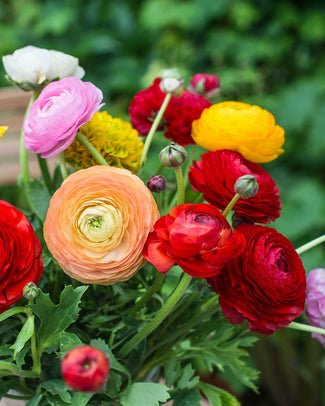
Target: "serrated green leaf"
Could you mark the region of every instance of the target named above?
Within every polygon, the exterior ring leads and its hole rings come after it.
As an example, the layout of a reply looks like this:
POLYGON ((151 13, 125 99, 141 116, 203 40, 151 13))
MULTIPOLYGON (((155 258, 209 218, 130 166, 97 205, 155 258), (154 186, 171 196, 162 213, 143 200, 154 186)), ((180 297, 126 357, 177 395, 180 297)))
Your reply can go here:
POLYGON ((12 363, 4 361, 0 361, 0 376, 14 375, 16 376, 33 378, 38 376, 38 374, 33 371, 27 370, 26 371, 21 369, 16 365, 12 363))
POLYGON ((123 406, 159 406, 159 402, 166 402, 170 397, 167 386, 162 384, 154 383, 150 383, 136 382, 127 388, 127 390, 122 393, 120 397, 120 401, 123 406))
POLYGON ((59 396, 62 401, 66 403, 71 404, 72 400, 71 394, 68 392, 68 388, 67 387, 63 381, 58 379, 55 379, 44 382, 39 386, 45 389, 53 395, 55 396, 59 396))
POLYGON ((71 286, 66 286, 61 294, 59 304, 55 305, 51 300, 48 294, 40 293, 36 300, 36 302, 33 306, 33 311, 41 321, 38 333, 38 345, 41 352, 57 343, 58 338, 63 331, 76 321, 78 316, 80 299, 88 287, 89 286, 80 286, 75 289, 71 286))
POLYGON ((72 406, 76 405, 77 406, 83 406, 87 405, 89 401, 94 394, 93 393, 75 392, 74 392, 72 396, 72 406))
POLYGON ((30 179, 28 183, 28 187, 24 189, 27 197, 33 211, 42 222, 45 222, 46 214, 48 209, 51 196, 45 185, 38 179, 30 179))
POLYGON ((240 406, 240 402, 232 395, 224 390, 215 386, 203 382, 199 382, 199 387, 203 392, 212 406, 240 406))
POLYGON ((198 388, 191 388, 193 389, 179 391, 173 395, 173 406, 199 406, 200 402, 202 399, 198 388))
POLYGON ((34 316, 29 316, 31 317, 28 317, 21 330, 19 333, 15 342, 15 343, 9 348, 14 350, 14 359, 16 359, 16 355, 20 352, 26 343, 32 336, 34 332, 35 325, 34 324, 34 316))
POLYGON ((199 376, 193 377, 195 372, 196 371, 192 368, 191 364, 187 364, 184 369, 181 377, 177 383, 177 388, 182 389, 191 389, 198 385, 199 380, 199 376))

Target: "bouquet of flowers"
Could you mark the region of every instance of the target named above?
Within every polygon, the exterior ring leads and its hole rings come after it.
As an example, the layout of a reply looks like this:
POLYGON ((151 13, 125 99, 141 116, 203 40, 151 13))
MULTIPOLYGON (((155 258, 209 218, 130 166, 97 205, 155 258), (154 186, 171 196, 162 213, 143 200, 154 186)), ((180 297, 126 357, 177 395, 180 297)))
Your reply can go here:
POLYGON ((258 339, 250 331, 270 335, 284 327, 310 331, 325 343, 324 301, 325 269, 318 268, 306 276, 300 254, 325 240, 323 235, 295 250, 289 240, 267 224, 280 217, 281 201, 275 180, 259 165, 273 160, 283 153, 284 131, 276 122, 272 114, 261 107, 235 101, 218 102, 220 82, 215 75, 195 74, 187 87, 176 69, 164 70, 149 87, 138 92, 130 102, 129 122, 111 116, 102 102, 103 94, 94 84, 82 80, 85 72, 79 65, 78 59, 64 53, 28 46, 2 58, 9 82, 33 93, 23 124, 21 150, 21 183, 29 210, 24 212, 5 201, 0 201, 0 265, 1 284, 0 307, 0 396, 24 401, 27 406, 61 405, 90 406, 157 406, 168 401, 175 406, 198 406, 204 399, 212 406, 241 405, 236 396, 201 379, 203 373, 227 373, 228 377, 256 391, 257 371, 250 366, 247 349, 258 339), (26 150, 37 153, 42 179, 30 179, 26 150), (48 169, 47 158, 60 157, 53 173, 48 169), (303 313, 309 324, 295 322, 303 313))

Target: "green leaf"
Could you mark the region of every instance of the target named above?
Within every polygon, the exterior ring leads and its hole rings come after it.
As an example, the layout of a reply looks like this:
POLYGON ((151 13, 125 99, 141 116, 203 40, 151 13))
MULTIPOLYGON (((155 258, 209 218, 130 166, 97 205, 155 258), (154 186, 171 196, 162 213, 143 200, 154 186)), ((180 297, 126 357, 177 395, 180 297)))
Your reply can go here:
POLYGON ((122 393, 120 397, 120 401, 123 406, 159 406, 159 402, 166 402, 170 397, 168 390, 168 386, 156 383, 148 383, 136 382, 131 385, 127 390, 122 393))
POLYGON ((0 315, 0 322, 1 322, 14 315, 20 313, 26 313, 26 308, 22 306, 18 307, 14 307, 6 311, 1 314, 0 315))
POLYGON ((224 390, 215 386, 202 382, 200 382, 199 386, 200 388, 204 393, 211 405, 216 406, 240 406, 240 402, 232 395, 224 390))
POLYGON ((38 179, 32 179, 28 181, 28 186, 25 190, 28 200, 34 212, 43 223, 45 221, 46 215, 48 209, 51 196, 45 185, 38 179))
POLYGON ((74 392, 72 396, 72 405, 83 406, 87 405, 89 401, 94 394, 93 393, 75 392, 74 392))
POLYGON ((9 348, 14 350, 14 359, 16 359, 16 355, 20 352, 26 343, 32 336, 34 332, 35 325, 34 324, 34 316, 29 316, 31 317, 28 317, 21 330, 19 333, 15 342, 15 343, 9 348))
POLYGON ((57 396, 61 397, 60 398, 63 402, 71 404, 72 398, 71 394, 68 392, 68 388, 67 387, 63 381, 58 379, 55 379, 44 382, 39 386, 45 389, 53 395, 57 396))
POLYGON ((173 406, 199 406, 202 399, 198 388, 193 388, 189 390, 183 390, 178 392, 174 395, 173 396, 173 406))
POLYGON ((45 294, 41 291, 39 295, 36 299, 36 302, 33 306, 33 311, 39 318, 41 322, 38 333, 38 345, 41 352, 52 346, 57 344, 58 339, 64 330, 69 327, 72 323, 76 321, 78 316, 80 299, 88 287, 89 286, 80 286, 75 289, 71 286, 66 286, 62 292, 60 297, 60 301, 58 305, 55 305, 50 299, 49 294, 45 294))
POLYGON ((179 380, 177 384, 177 388, 182 389, 191 389, 197 385, 199 381, 199 376, 193 377, 195 371, 192 367, 191 364, 187 364, 183 370, 183 374, 179 380))
POLYGON ((42 400, 43 396, 42 394, 39 394, 35 396, 25 405, 28 406, 37 406, 39 405, 41 400, 42 400))
POLYGON ((21 370, 19 367, 12 363, 4 361, 0 361, 0 376, 4 376, 11 375, 22 377, 28 377, 32 378, 38 376, 38 373, 28 370, 21 370))

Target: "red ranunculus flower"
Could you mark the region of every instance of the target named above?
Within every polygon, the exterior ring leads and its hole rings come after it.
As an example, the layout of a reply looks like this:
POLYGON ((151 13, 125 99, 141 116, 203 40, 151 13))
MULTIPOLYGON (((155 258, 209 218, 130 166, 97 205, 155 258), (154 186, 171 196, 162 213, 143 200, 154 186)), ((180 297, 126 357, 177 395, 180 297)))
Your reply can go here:
POLYGON ((106 382, 110 369, 109 361, 106 354, 96 348, 86 345, 77 347, 68 352, 62 360, 61 367, 62 376, 67 386, 76 391, 91 392, 96 392, 100 390, 106 382))
MULTIPOLYGON (((195 94, 185 89, 180 97, 172 97, 163 116, 162 123, 158 129, 165 131, 164 136, 183 146, 189 144, 195 143, 191 136, 192 126, 192 122, 199 118, 203 110, 211 106, 210 102, 199 94, 195 94)), ((162 92, 160 88, 161 79, 157 78, 151 86, 146 89, 139 91, 131 101, 129 110, 130 118, 133 127, 138 131, 141 136, 147 136, 153 121, 161 106, 165 97, 166 93, 162 92)))
POLYGON ((23 289, 27 283, 31 282, 38 283, 43 270, 42 252, 41 245, 37 238, 31 225, 23 213, 10 204, 4 201, 0 201, 0 284, 1 288, 0 295, 0 313, 8 309, 10 305, 14 303, 22 297, 23 293, 23 289))
POLYGON ((218 151, 204 153, 201 157, 203 161, 194 161, 189 173, 189 179, 193 190, 202 192, 205 200, 222 210, 225 209, 229 202, 234 197, 234 184, 239 177, 247 174, 255 176, 259 187, 257 194, 247 199, 239 199, 234 208, 235 213, 237 217, 242 218, 254 223, 269 223, 271 219, 273 221, 280 216, 281 202, 277 187, 271 176, 263 169, 260 166, 245 159, 240 153, 228 150, 216 150, 218 151))
POLYGON ((246 238, 246 249, 236 258, 223 269, 217 277, 209 278, 208 281, 219 295, 219 300, 224 316, 233 324, 240 324, 246 317, 250 330, 265 334, 270 334, 287 325, 301 314, 304 309, 306 286, 305 270, 299 257, 290 241, 274 229, 258 225, 242 225, 237 228, 246 238))
POLYGON ((173 208, 168 215, 162 217, 154 224, 154 231, 150 233, 143 251, 143 256, 156 267, 158 271, 164 273, 168 272, 173 265, 177 264, 187 273, 195 277, 208 277, 217 275, 224 266, 226 264, 242 252, 245 246, 245 240, 241 233, 237 231, 232 231, 231 227, 225 218, 218 209, 211 205, 207 204, 183 204, 173 208))

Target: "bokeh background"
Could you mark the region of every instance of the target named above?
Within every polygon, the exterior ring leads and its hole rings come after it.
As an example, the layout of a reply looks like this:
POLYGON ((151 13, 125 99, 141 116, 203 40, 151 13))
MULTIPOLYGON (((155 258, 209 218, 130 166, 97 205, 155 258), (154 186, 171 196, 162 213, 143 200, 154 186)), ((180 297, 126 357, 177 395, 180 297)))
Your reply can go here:
MULTIPOLYGON (((107 109, 112 115, 127 118, 127 110, 134 93, 148 85, 162 68, 178 67, 187 82, 193 73, 203 72, 219 75, 221 82, 220 100, 235 100, 259 105, 271 111, 286 132, 285 153, 274 162, 262 166, 276 179, 282 198, 283 206, 281 218, 273 225, 297 246, 324 233, 325 225, 325 3, 317 0, 284 0, 280 2, 264 0, 10 0, 0 0, 0 55, 5 55, 28 44, 62 51, 78 57, 86 72, 85 80, 91 81, 103 90, 107 109)), ((251 352, 254 364, 261 370, 259 396, 229 381, 221 383, 238 395, 244 406, 312 406, 325 405, 325 349, 308 334, 284 329, 270 337, 259 336, 259 341, 251 352)), ((307 272, 316 267, 325 267, 325 250, 324 245, 303 254, 302 258, 307 272)), ((23 205, 17 184, 0 186, 0 199, 23 205)), ((0 70, 0 87, 8 87, 2 66, 0 70)))

